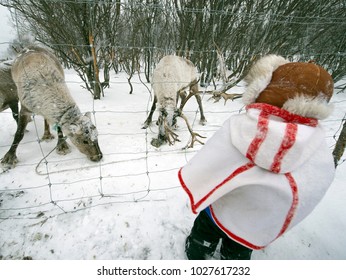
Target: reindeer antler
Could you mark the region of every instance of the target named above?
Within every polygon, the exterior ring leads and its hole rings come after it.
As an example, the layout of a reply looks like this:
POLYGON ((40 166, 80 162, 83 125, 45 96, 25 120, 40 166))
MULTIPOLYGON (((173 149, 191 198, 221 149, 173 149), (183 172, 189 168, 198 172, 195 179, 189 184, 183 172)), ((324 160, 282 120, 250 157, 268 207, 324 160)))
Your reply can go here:
POLYGON ((174 141, 180 142, 179 137, 178 139, 178 134, 177 134, 174 132, 173 131, 167 123, 166 119, 164 119, 164 123, 165 135, 166 139, 170 146, 171 145, 172 145, 176 142, 174 141))
POLYGON ((214 103, 218 102, 221 98, 221 97, 224 98, 224 104, 225 106, 228 99, 232 100, 232 101, 236 99, 241 98, 242 94, 229 94, 225 92, 219 91, 212 91, 212 97, 209 99, 213 99, 215 100, 214 103))
POLYGON ((185 115, 181 112, 180 112, 179 116, 182 117, 185 121, 188 129, 191 135, 191 141, 190 145, 187 144, 184 149, 189 148, 193 148, 194 143, 197 142, 203 145, 205 144, 200 140, 196 138, 198 137, 202 138, 206 138, 205 136, 201 136, 201 135, 193 131, 185 115))

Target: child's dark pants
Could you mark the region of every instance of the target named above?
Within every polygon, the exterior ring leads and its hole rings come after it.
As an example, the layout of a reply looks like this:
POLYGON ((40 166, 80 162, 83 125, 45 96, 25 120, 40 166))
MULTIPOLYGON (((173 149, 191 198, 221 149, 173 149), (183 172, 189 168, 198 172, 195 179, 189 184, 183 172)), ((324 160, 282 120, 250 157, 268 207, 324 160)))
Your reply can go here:
POLYGON ((210 259, 213 255, 215 251, 220 239, 222 240, 220 251, 221 259, 226 260, 249 260, 251 257, 252 250, 234 241, 227 236, 211 219, 206 212, 207 211, 202 211, 197 217, 195 221, 192 229, 190 235, 186 238, 185 250, 187 257, 191 260, 197 260, 210 259))

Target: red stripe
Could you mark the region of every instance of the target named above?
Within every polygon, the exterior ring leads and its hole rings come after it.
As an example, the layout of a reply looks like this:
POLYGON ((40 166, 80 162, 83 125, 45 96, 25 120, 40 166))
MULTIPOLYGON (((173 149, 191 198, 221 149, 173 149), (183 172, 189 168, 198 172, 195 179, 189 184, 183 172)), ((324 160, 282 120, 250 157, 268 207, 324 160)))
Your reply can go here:
POLYGON ((182 169, 180 169, 178 173, 178 177, 183 188, 186 192, 188 195, 190 199, 192 210, 195 213, 197 213, 197 208, 211 196, 212 194, 226 183, 235 177, 243 172, 244 172, 255 166, 255 164, 253 163, 246 163, 248 164, 242 166, 237 169, 232 173, 229 176, 216 186, 206 195, 199 201, 195 204, 193 195, 187 186, 184 181, 181 173, 182 169))
POLYGON ((296 138, 298 128, 297 124, 288 123, 286 127, 285 134, 280 146, 280 147, 276 155, 275 155, 273 163, 271 167, 271 171, 275 173, 279 173, 281 169, 281 166, 283 158, 287 153, 292 146, 294 145, 296 138))
POLYGON ((204 202, 217 190, 229 181, 238 175, 246 171, 255 166, 255 164, 253 163, 247 163, 247 164, 242 166, 237 169, 232 173, 225 179, 215 187, 205 196, 198 202, 196 204, 194 207, 196 209, 204 202))
POLYGON ((252 141, 248 148, 246 156, 249 160, 254 161, 257 153, 261 145, 264 141, 267 135, 268 131, 268 127, 269 121, 267 112, 263 111, 261 111, 257 125, 257 132, 255 137, 252 141))
POLYGON ((263 249, 266 246, 259 246, 255 245, 240 237, 236 235, 231 232, 221 224, 221 222, 216 218, 215 214, 211 205, 210 206, 210 210, 214 221, 222 231, 224 231, 230 238, 239 243, 249 248, 257 250, 263 249))
POLYGON ((194 199, 192 194, 186 185, 183 179, 181 174, 182 168, 181 168, 178 173, 178 177, 181 185, 188 195, 189 196, 192 209, 193 213, 197 214, 196 208, 194 206, 194 199))
POLYGON ((281 118, 285 121, 289 123, 294 123, 306 125, 310 126, 315 127, 318 125, 318 120, 313 118, 309 118, 294 114, 287 111, 281 108, 271 105, 263 103, 254 103, 247 106, 246 109, 257 109, 265 112, 269 115, 273 115, 281 118))
POLYGON ((286 173, 285 175, 290 185, 292 193, 293 198, 292 199, 292 203, 288 213, 286 216, 285 222, 284 223, 280 232, 276 238, 277 238, 283 234, 287 229, 291 223, 296 212, 299 200, 298 195, 298 188, 296 183, 291 173, 286 173))
MULTIPOLYGON (((292 221, 296 212, 298 205, 299 200, 298 195, 298 188, 296 183, 291 173, 286 173, 285 175, 290 185, 292 193, 292 203, 290 208, 287 214, 283 225, 279 233, 275 239, 273 241, 275 240, 279 237, 284 233, 285 233, 292 221)), ((244 239, 236 235, 229 230, 225 227, 223 225, 217 218, 215 214, 211 205, 210 204, 210 208, 212 216, 214 221, 222 231, 224 231, 230 238, 243 245, 252 249, 253 249, 257 250, 265 248, 268 244, 264 246, 261 246, 255 245, 244 239)))

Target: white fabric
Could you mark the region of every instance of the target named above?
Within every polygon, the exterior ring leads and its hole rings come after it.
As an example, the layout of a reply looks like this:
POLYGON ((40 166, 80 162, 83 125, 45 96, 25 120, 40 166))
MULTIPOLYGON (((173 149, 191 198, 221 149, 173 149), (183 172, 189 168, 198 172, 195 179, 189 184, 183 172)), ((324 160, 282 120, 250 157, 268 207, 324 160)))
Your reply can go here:
MULTIPOLYGON (((307 216, 315 207, 323 197, 334 177, 334 167, 332 155, 326 143, 322 127, 318 126, 314 127, 298 124, 295 137, 291 147, 283 155, 277 173, 270 171, 284 139, 289 124, 279 117, 271 115, 267 117, 268 123, 268 130, 265 134, 262 142, 252 163, 246 156, 251 144, 261 127, 259 123, 261 109, 252 108, 243 114, 233 116, 225 122, 223 126, 186 165, 180 170, 179 175, 181 183, 191 200, 192 210, 196 213, 211 205, 214 220, 229 237, 253 249, 260 249, 266 246, 287 230, 295 225, 307 216)), ((263 105, 267 110, 269 105, 263 105)))

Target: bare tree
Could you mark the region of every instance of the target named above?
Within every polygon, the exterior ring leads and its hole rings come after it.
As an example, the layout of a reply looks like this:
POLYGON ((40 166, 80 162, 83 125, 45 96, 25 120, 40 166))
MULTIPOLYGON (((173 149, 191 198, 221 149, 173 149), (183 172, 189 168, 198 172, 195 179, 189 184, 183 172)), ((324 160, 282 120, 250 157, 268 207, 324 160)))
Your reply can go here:
POLYGON ((92 92, 95 99, 100 99, 102 91, 102 87, 99 78, 99 67, 100 63, 98 54, 100 46, 99 43, 102 36, 103 28, 109 20, 108 13, 113 5, 112 1, 59 1, 37 0, 8 0, 0 2, 4 5, 13 9, 14 15, 16 18, 17 28, 23 32, 30 33, 34 36, 36 40, 49 47, 55 51, 58 56, 62 59, 65 65, 74 68, 85 83, 87 89, 92 92))
POLYGON ((220 55, 224 60, 228 75, 219 91, 225 93, 241 80, 253 62, 259 57, 268 53, 275 53, 301 61, 314 60, 331 72, 335 82, 341 80, 346 74, 346 30, 346 0, 231 0, 135 0, 131 1, 111 0, 82 0, 60 1, 36 0, 0 0, 1 4, 12 8, 16 16, 18 30, 25 33, 30 33, 39 41, 55 50, 66 66, 73 67, 84 81, 87 89, 97 98, 101 97, 103 87, 109 86, 109 71, 112 67, 117 71, 122 68, 127 72, 131 89, 131 78, 139 69, 143 69, 148 83, 155 64, 165 55, 175 53, 191 60, 197 67, 201 74, 200 85, 207 85, 218 76, 218 63, 220 55), (104 70, 104 81, 100 81, 99 68, 104 70))

